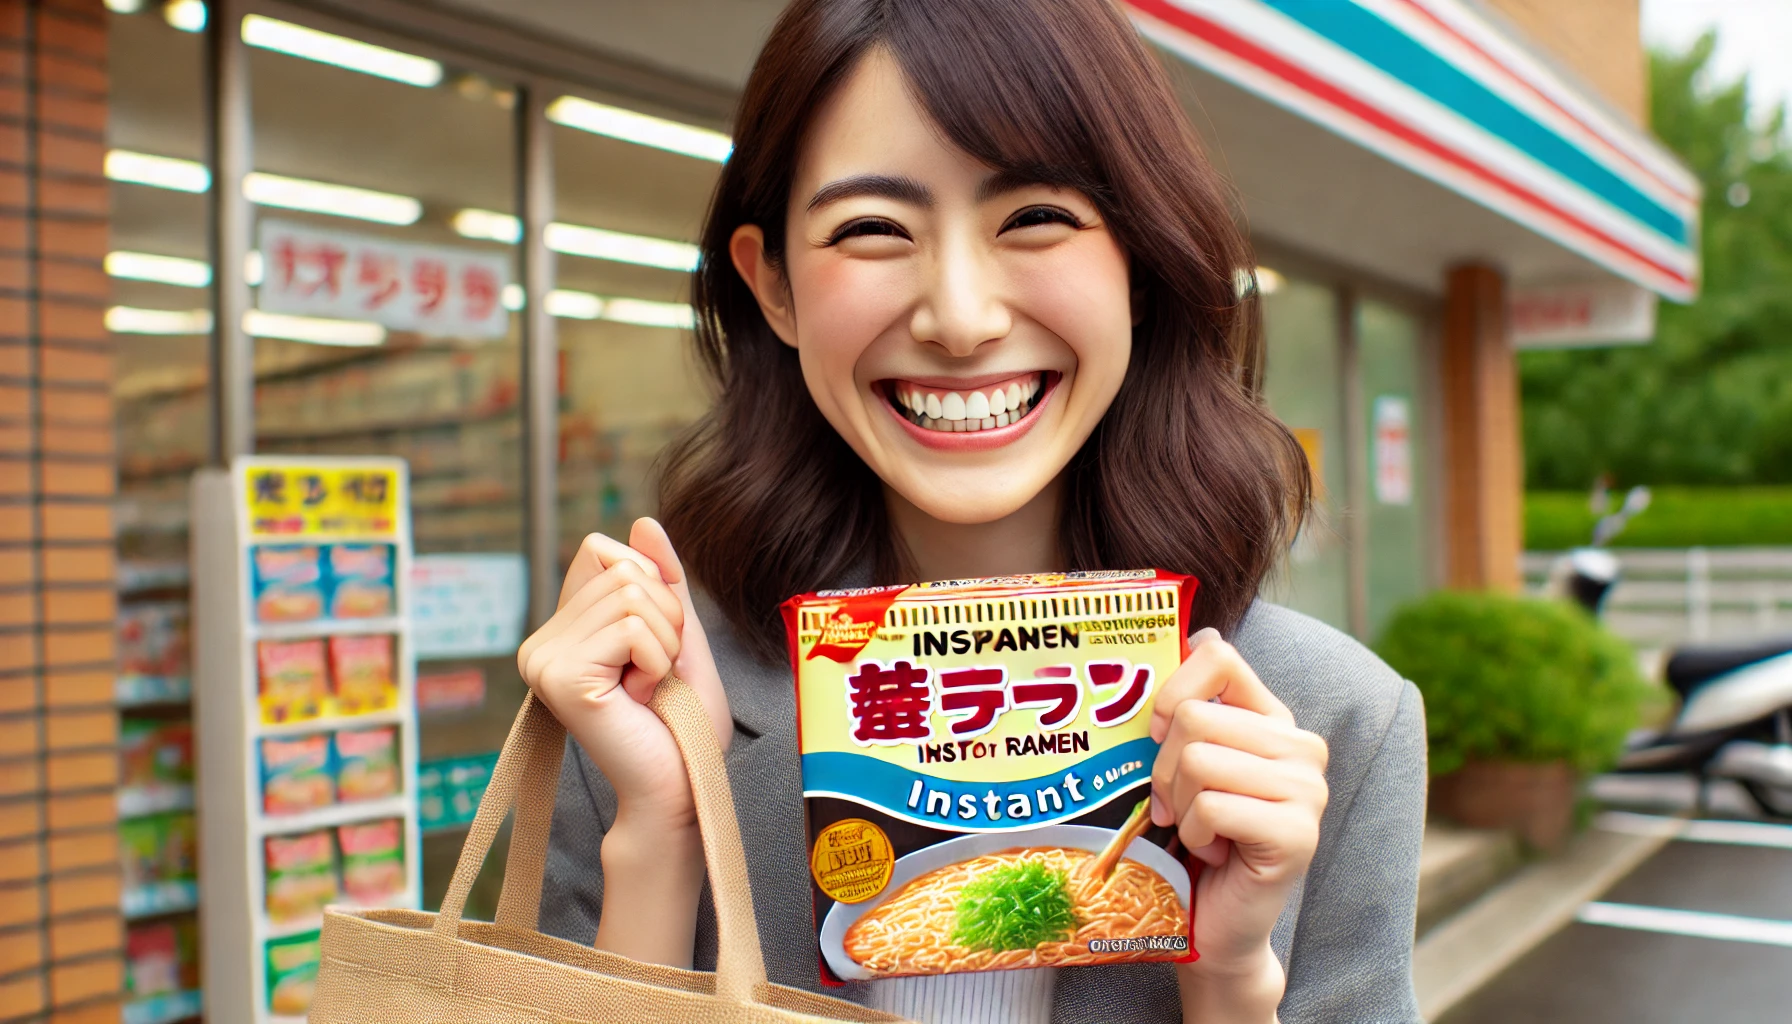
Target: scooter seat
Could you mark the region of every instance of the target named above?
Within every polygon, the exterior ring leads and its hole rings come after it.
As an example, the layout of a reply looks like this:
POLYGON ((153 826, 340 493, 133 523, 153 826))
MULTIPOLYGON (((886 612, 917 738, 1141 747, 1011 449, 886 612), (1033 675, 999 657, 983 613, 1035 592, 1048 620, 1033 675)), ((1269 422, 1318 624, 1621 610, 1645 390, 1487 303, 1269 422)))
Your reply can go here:
POLYGON ((1792 635, 1783 635, 1772 639, 1735 643, 1689 645, 1676 648, 1665 665, 1665 677, 1670 686, 1684 698, 1704 682, 1748 665, 1792 651, 1792 635))

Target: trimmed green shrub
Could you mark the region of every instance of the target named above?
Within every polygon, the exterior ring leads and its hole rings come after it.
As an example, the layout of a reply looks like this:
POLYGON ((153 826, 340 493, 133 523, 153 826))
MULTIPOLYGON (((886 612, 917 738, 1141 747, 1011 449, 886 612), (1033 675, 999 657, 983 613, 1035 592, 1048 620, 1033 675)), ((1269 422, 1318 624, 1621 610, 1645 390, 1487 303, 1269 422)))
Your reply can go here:
POLYGON ((1492 593, 1440 591, 1398 609, 1376 648, 1387 663, 1418 686, 1425 699, 1432 775, 1452 772, 1469 759, 1532 762, 1565 760, 1584 773, 1602 770, 1614 761, 1650 689, 1640 676, 1631 648, 1579 608, 1565 602, 1492 593))

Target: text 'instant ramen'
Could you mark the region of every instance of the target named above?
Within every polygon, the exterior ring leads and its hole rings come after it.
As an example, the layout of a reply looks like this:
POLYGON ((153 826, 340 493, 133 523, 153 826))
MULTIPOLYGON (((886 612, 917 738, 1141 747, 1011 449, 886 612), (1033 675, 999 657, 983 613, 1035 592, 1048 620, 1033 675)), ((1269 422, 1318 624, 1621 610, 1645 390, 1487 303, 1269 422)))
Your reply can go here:
POLYGON ((1156 749, 1148 729, 1156 692, 1184 658, 1193 578, 1145 570, 1038 575, 817 593, 794 598, 783 605, 796 682, 800 749, 816 922, 825 982, 1012 968, 1191 959, 1191 872, 1173 830, 1151 827, 1146 809, 1156 749))

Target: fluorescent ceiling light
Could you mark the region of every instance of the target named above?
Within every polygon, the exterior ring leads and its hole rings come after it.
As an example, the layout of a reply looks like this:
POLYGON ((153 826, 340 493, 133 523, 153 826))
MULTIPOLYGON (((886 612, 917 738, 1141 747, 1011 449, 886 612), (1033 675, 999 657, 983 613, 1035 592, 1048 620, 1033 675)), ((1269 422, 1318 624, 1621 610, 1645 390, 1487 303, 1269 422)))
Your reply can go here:
POLYGON ((104 269, 110 277, 148 281, 184 287, 205 287, 211 283, 211 269, 205 261, 128 251, 112 251, 105 256, 104 269))
POLYGON ((480 209, 469 208, 458 211, 451 220, 451 226, 455 232, 466 238, 514 244, 520 240, 521 228, 519 219, 513 216, 480 209))
POLYGON ((260 250, 250 250, 245 256, 244 272, 245 283, 251 286, 259 286, 263 281, 265 270, 264 261, 260 250))
POLYGON ((410 225, 421 217, 422 204, 412 197, 252 171, 243 178, 244 196, 256 204, 359 219, 395 225, 410 225))
POLYGON ((183 310, 162 310, 120 306, 114 306, 105 311, 106 330, 116 333, 163 335, 196 335, 209 333, 212 325, 211 311, 205 309, 183 310))
POLYGON ((251 13, 242 20, 242 39, 246 44, 421 87, 434 87, 443 79, 443 66, 436 61, 251 13))
POLYGON ((561 253, 689 272, 698 265, 699 248, 692 244, 564 223, 550 223, 545 232, 545 241, 548 248, 561 253))
POLYGON ((136 14, 142 10, 144 0, 105 0, 104 6, 111 12, 122 14, 136 14))
POLYGON ((164 19, 169 25, 182 31, 196 33, 202 31, 206 27, 208 16, 207 8, 203 0, 169 0, 163 6, 162 11, 164 19))
MULTIPOLYGON (((549 224, 544 235, 547 247, 559 253, 685 271, 695 269, 701 251, 693 244, 584 226, 556 222, 549 224)), ((462 209, 451 220, 452 228, 463 237, 514 244, 521 238, 520 220, 513 216, 481 209, 462 209)))
POLYGON ((211 176, 205 165, 195 161, 159 156, 114 148, 105 155, 104 174, 111 180, 145 185, 193 193, 205 192, 210 186, 211 176))
POLYGON ((550 315, 558 317, 591 320, 597 319, 602 315, 605 305, 605 300, 595 294, 579 291, 556 289, 548 293, 545 303, 546 310, 550 315))
POLYGON ((604 136, 720 163, 726 161, 732 150, 732 139, 726 134, 587 100, 576 96, 560 96, 547 107, 546 116, 556 123, 604 136))
POLYGON ((690 329, 694 324, 694 311, 687 304, 661 302, 631 298, 607 298, 583 291, 556 289, 547 295, 546 310, 555 317, 589 320, 601 319, 644 326, 690 329))
POLYGON ((369 347, 383 344, 388 334, 383 326, 375 322, 331 319, 268 313, 252 309, 244 314, 243 329, 249 336, 337 346, 369 347))
POLYGON ((694 325, 694 312, 691 306, 683 303, 670 303, 631 298, 614 298, 604 300, 602 314, 603 319, 618 322, 646 326, 690 329, 694 325))
POLYGON ((502 287, 500 301, 503 308, 509 311, 519 311, 525 307, 525 293, 522 285, 513 282, 502 287))

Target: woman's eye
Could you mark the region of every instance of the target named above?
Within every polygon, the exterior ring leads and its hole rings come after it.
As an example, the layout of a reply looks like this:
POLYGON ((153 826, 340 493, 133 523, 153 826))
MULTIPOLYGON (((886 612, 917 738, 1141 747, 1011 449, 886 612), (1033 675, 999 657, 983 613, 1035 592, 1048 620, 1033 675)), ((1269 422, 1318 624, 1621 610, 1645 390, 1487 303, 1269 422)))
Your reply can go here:
POLYGON ((906 238, 906 233, 897 225, 890 221, 877 218, 864 218, 851 221, 837 229, 829 239, 830 246, 845 239, 856 237, 883 237, 906 238))
POLYGON ((1081 222, 1070 212, 1057 207, 1043 206, 1025 208, 1012 216, 1003 226, 1002 232, 1016 229, 1051 224, 1061 224, 1074 228, 1081 228, 1081 222))

